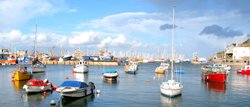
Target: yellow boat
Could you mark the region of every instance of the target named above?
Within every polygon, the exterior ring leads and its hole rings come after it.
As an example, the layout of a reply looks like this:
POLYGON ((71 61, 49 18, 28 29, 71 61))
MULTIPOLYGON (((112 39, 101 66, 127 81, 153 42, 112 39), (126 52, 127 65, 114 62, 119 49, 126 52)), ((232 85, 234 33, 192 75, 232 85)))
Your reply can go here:
POLYGON ((155 73, 160 74, 164 74, 165 73, 165 69, 157 69, 156 68, 155 73))
POLYGON ((161 63, 161 65, 155 69, 155 73, 160 74, 165 74, 163 73, 167 72, 168 68, 169 68, 169 64, 167 63, 161 63))
POLYGON ((15 80, 19 81, 23 80, 27 80, 31 79, 32 75, 27 72, 27 67, 24 67, 19 65, 18 68, 17 66, 13 73, 12 78, 15 80))

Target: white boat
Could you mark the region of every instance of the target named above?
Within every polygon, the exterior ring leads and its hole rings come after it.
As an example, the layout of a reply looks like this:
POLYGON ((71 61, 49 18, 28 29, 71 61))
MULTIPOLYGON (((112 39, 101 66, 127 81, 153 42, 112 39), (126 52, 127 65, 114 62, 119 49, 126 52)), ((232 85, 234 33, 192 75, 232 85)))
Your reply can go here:
POLYGON ((109 80, 117 80, 117 78, 119 75, 117 71, 115 70, 105 70, 102 72, 103 74, 104 79, 109 80))
MULTIPOLYGON (((162 94, 169 97, 174 97, 182 94, 183 85, 181 83, 174 80, 174 67, 173 63, 174 63, 172 59, 171 63, 171 79, 167 81, 162 82, 161 86, 160 84, 160 88, 161 94, 162 94)), ((174 7, 173 10, 173 22, 172 37, 172 58, 173 58, 174 45, 173 41, 174 37, 174 7)))
POLYGON ((40 92, 49 91, 53 90, 53 86, 52 83, 50 83, 46 78, 43 82, 43 80, 36 79, 32 79, 28 81, 23 87, 23 88, 27 93, 31 93, 40 92))
POLYGON ((84 97, 90 95, 94 93, 95 87, 94 83, 90 82, 88 83, 90 84, 84 83, 86 82, 76 81, 64 81, 61 85, 61 86, 56 89, 57 93, 58 91, 62 97, 76 97, 74 98, 84 97))
POLYGON ((80 73, 87 73, 89 71, 88 68, 87 62, 86 62, 82 60, 80 60, 77 65, 75 65, 74 69, 73 67, 73 72, 80 73))

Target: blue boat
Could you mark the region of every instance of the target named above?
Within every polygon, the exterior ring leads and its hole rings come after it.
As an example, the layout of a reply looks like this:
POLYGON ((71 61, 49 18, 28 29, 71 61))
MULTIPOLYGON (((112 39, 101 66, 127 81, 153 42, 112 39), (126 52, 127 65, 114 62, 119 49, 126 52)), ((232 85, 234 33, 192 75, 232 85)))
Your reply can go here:
POLYGON ((62 97, 73 97, 77 98, 82 97, 93 94, 94 92, 95 87, 94 83, 90 82, 88 83, 90 84, 84 83, 86 82, 76 81, 65 81, 61 84, 62 85, 58 87, 56 91, 59 92, 62 97))
POLYGON ((125 72, 129 74, 136 74, 138 69, 138 63, 136 62, 127 62, 129 63, 125 64, 124 69, 125 72))
POLYGON ((184 70, 182 69, 177 69, 179 70, 175 70, 174 73, 183 74, 184 74, 184 70))

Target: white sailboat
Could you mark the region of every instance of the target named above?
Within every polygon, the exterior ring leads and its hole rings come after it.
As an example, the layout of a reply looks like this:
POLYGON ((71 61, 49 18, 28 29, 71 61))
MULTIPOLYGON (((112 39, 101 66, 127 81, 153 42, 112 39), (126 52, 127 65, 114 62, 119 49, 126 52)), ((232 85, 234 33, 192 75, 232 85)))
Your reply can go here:
POLYGON ((173 45, 174 45, 173 40, 174 42, 174 26, 175 28, 174 21, 174 13, 175 11, 173 6, 173 23, 172 28, 173 26, 172 30, 172 53, 171 68, 171 79, 167 81, 162 82, 161 86, 160 84, 160 88, 161 94, 162 94, 166 96, 171 97, 177 96, 182 94, 183 85, 179 82, 178 83, 175 79, 174 81, 174 74, 173 55, 174 46, 173 45))
POLYGON ((37 55, 36 48, 36 44, 37 40, 36 42, 37 36, 37 26, 36 24, 35 38, 34 45, 35 57, 32 62, 31 66, 32 72, 33 73, 45 72, 46 66, 46 65, 39 61, 37 55))

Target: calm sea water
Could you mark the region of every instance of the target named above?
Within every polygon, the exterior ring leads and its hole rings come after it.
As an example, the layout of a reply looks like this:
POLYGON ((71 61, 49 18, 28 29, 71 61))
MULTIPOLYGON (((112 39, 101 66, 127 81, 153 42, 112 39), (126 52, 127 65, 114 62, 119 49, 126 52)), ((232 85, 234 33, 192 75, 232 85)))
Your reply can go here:
POLYGON ((185 74, 179 74, 175 75, 176 79, 182 82, 184 86, 182 96, 171 98, 166 97, 161 95, 159 87, 162 81, 168 78, 170 74, 162 75, 155 75, 154 70, 161 63, 149 63, 145 64, 140 64, 138 73, 136 75, 126 74, 123 70, 123 66, 90 66, 88 74, 79 74, 71 72, 73 66, 67 65, 47 65, 47 69, 45 73, 40 73, 34 74, 34 78, 43 79, 48 78, 54 85, 59 86, 67 77, 71 80, 78 80, 87 82, 91 81, 95 83, 97 89, 98 89, 102 92, 98 95, 94 95, 78 99, 74 99, 60 100, 59 94, 56 92, 47 92, 46 95, 42 93, 27 95, 21 87, 28 81, 12 81, 11 76, 13 70, 15 66, 0 66, 0 104, 1 107, 46 107, 50 106, 50 101, 54 99, 57 103, 57 106, 62 107, 83 107, 85 106, 94 107, 135 107, 200 107, 204 106, 209 107, 249 107, 250 105, 249 98, 250 100, 250 76, 236 74, 235 69, 230 73, 226 84, 222 84, 210 82, 202 82, 200 75, 201 71, 200 69, 201 65, 194 65, 187 63, 176 65, 177 69, 181 68, 185 70, 185 74), (101 71, 104 69, 116 69, 119 73, 119 77, 117 82, 113 82, 103 81, 101 71))

